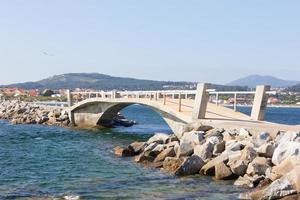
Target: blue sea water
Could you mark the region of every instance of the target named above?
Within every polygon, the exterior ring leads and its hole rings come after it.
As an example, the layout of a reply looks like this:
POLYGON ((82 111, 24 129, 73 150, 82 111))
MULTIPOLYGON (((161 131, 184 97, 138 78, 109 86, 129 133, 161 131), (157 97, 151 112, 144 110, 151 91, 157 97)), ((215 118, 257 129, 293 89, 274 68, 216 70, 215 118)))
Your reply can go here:
MULTIPOLYGON (((127 117, 139 121, 138 125, 128 128, 122 128, 94 130, 81 130, 35 125, 11 125, 5 121, 0 121, 0 199, 62 199, 66 197, 85 199, 236 199, 244 189, 233 186, 231 181, 214 181, 209 177, 199 176, 177 177, 156 169, 151 169, 135 163, 131 158, 119 158, 114 156, 113 148, 118 145, 127 145, 136 140, 146 140, 155 132, 161 132, 170 133, 171 131, 159 115, 144 107, 134 105, 127 108, 123 112, 127 117)), ((267 111, 267 120, 293 124, 299 124, 299 109, 281 109, 273 108, 267 111)), ((248 108, 240 108, 246 113, 248 108)))

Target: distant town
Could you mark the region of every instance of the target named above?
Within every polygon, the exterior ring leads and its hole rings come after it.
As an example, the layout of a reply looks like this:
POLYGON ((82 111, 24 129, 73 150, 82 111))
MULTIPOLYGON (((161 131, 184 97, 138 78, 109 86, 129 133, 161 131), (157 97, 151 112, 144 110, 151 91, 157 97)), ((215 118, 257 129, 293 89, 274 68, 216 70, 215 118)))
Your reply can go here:
MULTIPOLYGON (((10 99, 18 99, 31 102, 36 101, 50 101, 65 102, 67 99, 67 89, 60 89, 56 90, 46 89, 41 90, 39 89, 34 89, 12 88, 0 88, 0 95, 1 99, 9 100, 10 99)), ((269 95, 268 104, 273 105, 289 105, 300 106, 300 92, 287 91, 285 88, 272 88, 273 93, 269 95)), ((211 95, 210 98, 210 102, 214 103, 223 104, 234 104, 235 98, 231 95, 220 95, 216 101, 215 96, 211 95)), ((236 100, 238 105, 251 105, 253 100, 253 96, 249 95, 250 94, 244 95, 240 94, 236 100)), ((77 92, 102 92, 94 89, 85 89, 77 88, 72 91, 77 92)), ((164 88, 167 90, 174 87, 169 85, 164 88)), ((195 89, 195 85, 192 85, 188 88, 195 89)))

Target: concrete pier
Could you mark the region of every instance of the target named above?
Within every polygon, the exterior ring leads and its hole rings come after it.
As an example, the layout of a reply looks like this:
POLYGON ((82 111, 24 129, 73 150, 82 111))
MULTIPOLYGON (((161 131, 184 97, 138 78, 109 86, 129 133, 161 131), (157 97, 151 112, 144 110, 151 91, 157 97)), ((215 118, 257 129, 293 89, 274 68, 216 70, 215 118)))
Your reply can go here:
POLYGON ((192 116, 193 119, 201 119, 205 118, 205 117, 207 106, 208 101, 209 97, 208 93, 205 91, 208 89, 208 85, 210 84, 204 83, 199 83, 197 86, 196 94, 195 99, 193 111, 192 116))
POLYGON ((265 93, 268 91, 270 91, 270 86, 264 85, 260 85, 256 87, 256 90, 253 105, 251 113, 251 119, 261 121, 263 121, 265 116, 265 112, 267 105, 268 95, 265 93))

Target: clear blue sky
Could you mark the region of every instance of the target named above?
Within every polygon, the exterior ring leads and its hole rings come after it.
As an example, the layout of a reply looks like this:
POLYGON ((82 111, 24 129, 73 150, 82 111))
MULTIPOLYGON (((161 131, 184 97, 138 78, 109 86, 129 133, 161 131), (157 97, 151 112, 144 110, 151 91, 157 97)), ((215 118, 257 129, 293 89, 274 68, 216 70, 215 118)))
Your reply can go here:
POLYGON ((57 74, 72 72, 96 72, 114 75, 159 80, 172 80, 205 81, 220 83, 224 83, 249 74, 267 74, 277 76, 281 78, 299 80, 300 68, 300 1, 254 0, 249 1, 229 0, 224 1, 210 0, 203 1, 198 0, 69 0, 1 0, 0 8, 0 84, 27 81, 33 81, 57 74))

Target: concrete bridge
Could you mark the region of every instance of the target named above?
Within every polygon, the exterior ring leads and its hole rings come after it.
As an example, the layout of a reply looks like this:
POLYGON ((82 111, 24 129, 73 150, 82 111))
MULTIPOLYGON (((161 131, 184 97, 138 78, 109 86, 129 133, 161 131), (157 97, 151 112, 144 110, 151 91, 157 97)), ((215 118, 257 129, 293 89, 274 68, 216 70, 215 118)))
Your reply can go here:
MULTIPOLYGON (((190 126, 200 123, 204 123, 208 124, 215 123, 221 123, 233 124, 242 123, 259 124, 263 123, 265 111, 267 103, 267 97, 271 86, 257 86, 256 91, 252 92, 247 91, 241 92, 220 92, 212 90, 208 90, 208 83, 197 84, 197 90, 191 90, 157 91, 132 91, 88 92, 68 92, 69 113, 70 119, 75 126, 84 127, 93 127, 99 125, 106 125, 116 116, 119 111, 128 106, 134 104, 139 104, 150 108, 160 114, 166 122, 175 133, 185 131, 190 126), (252 108, 251 117, 236 111, 237 96, 241 94, 246 95, 254 95, 254 99, 252 108), (220 94, 230 94, 234 95, 234 109, 224 107, 218 104, 218 98, 220 94), (215 95, 216 104, 209 103, 209 95, 215 95)), ((136 113, 140 115, 144 113, 136 113)))

